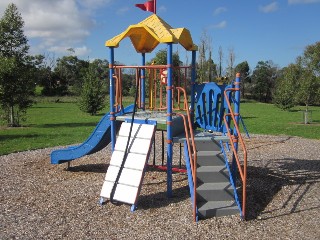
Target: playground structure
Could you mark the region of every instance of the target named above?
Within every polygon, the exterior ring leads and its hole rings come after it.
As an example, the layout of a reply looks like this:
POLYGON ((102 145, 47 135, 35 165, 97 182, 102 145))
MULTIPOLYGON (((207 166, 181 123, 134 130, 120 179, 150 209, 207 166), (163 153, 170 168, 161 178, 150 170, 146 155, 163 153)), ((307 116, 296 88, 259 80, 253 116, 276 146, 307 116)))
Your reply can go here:
POLYGON ((105 45, 109 48, 110 90, 110 111, 100 122, 90 137, 82 144, 64 149, 53 151, 51 155, 51 163, 56 164, 71 161, 84 155, 94 153, 111 142, 112 156, 101 191, 101 204, 108 200, 127 203, 132 205, 132 210, 136 209, 138 202, 138 198, 154 138, 155 132, 159 124, 166 124, 166 164, 160 168, 167 170, 167 196, 172 198, 173 150, 173 144, 183 144, 184 152, 185 166, 180 166, 175 170, 187 172, 193 211, 193 217, 195 221, 202 218, 240 213, 241 218, 245 219, 246 203, 246 165, 247 157, 246 148, 238 127, 240 119, 240 75, 230 84, 218 84, 214 82, 204 83, 196 83, 196 55, 197 47, 193 42, 189 30, 185 28, 173 28, 157 15, 153 14, 138 24, 129 26, 124 32, 107 41, 105 45), (116 66, 114 58, 115 48, 119 47, 120 43, 125 37, 129 37, 136 51, 141 54, 141 66, 116 66), (129 69, 135 70, 136 98, 132 105, 124 107, 122 99, 122 74, 129 69), (167 45, 167 65, 146 65, 146 53, 152 52, 160 42, 167 45), (179 44, 192 53, 192 61, 190 66, 173 66, 173 44, 179 44), (242 152, 238 154, 240 148, 242 152))

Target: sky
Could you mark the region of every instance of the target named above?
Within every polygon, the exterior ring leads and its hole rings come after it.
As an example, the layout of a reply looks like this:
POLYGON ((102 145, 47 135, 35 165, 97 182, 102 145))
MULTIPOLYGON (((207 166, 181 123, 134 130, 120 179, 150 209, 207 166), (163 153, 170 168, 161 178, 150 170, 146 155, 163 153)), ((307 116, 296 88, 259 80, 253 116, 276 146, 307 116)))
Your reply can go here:
MULTIPOLYGON (((157 15, 174 28, 188 28, 195 44, 199 44, 201 36, 205 33, 211 40, 214 62, 218 63, 218 50, 221 45, 224 57, 222 64, 226 67, 228 52, 233 51, 235 55, 235 65, 247 60, 252 71, 259 61, 266 61, 271 60, 280 67, 284 67, 294 62, 297 56, 302 55, 305 47, 320 40, 320 0, 216 0, 157 0, 157 15)), ((108 59, 109 53, 104 42, 121 33, 130 25, 138 23, 152 14, 134 6, 138 3, 143 3, 147 0, 0 0, 0 16, 2 17, 5 10, 9 3, 15 3, 25 22, 24 31, 29 40, 30 54, 46 54, 57 58, 69 54, 68 49, 73 48, 77 56, 82 59, 108 59)), ((139 65, 142 57, 138 55, 127 37, 115 51, 115 60, 128 65, 139 65)), ((191 53, 187 53, 182 46, 174 45, 173 50, 179 52, 181 61, 186 62, 191 60, 191 53)), ((145 55, 148 62, 160 49, 165 49, 166 45, 161 44, 151 53, 145 55)))

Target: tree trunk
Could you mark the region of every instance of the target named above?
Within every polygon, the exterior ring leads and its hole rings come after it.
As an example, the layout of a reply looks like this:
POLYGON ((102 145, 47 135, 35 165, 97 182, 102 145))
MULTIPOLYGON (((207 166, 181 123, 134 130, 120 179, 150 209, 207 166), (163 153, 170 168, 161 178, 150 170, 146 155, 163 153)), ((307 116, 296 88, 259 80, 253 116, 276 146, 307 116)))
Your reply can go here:
POLYGON ((306 111, 304 113, 304 124, 308 124, 309 123, 308 118, 309 113, 308 110, 308 104, 306 104, 306 111))
POLYGON ((13 127, 14 125, 14 106, 12 106, 14 105, 10 106, 10 126, 13 127))

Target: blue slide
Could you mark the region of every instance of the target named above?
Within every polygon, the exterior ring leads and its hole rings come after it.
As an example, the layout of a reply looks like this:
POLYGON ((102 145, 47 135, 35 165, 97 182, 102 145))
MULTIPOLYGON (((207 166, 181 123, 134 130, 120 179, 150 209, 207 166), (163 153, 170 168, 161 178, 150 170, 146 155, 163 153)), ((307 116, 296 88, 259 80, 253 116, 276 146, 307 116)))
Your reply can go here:
MULTIPOLYGON (((92 154, 99 151, 108 145, 111 141, 111 124, 110 117, 109 113, 102 118, 92 133, 86 141, 81 144, 76 146, 72 146, 64 149, 55 150, 51 152, 51 164, 59 164, 70 161, 82 157, 82 156, 92 154)), ((118 116, 133 112, 134 105, 130 105, 115 115, 118 116)), ((117 129, 121 122, 116 121, 117 129)))

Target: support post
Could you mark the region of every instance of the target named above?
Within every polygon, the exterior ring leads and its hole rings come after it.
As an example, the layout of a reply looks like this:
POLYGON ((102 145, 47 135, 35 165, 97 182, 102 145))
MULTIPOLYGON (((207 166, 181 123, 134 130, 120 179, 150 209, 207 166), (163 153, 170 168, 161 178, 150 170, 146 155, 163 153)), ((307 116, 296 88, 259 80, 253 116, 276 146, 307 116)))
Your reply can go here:
POLYGON ((234 85, 235 83, 235 88, 239 90, 235 92, 235 99, 234 106, 234 110, 236 122, 239 126, 239 121, 240 105, 240 73, 238 73, 237 72, 235 81, 234 85))
MULTIPOLYGON (((140 92, 141 90, 140 94, 141 98, 140 100, 141 104, 141 107, 144 111, 145 109, 145 68, 142 68, 141 71, 141 87, 140 92)), ((145 53, 142 53, 142 66, 145 66, 145 53)))
POLYGON ((172 43, 168 43, 167 50, 167 197, 172 197, 172 161, 173 151, 172 132, 172 62, 173 64, 172 57, 172 43))
POLYGON ((196 52, 194 49, 192 52, 192 59, 191 80, 191 105, 190 109, 191 115, 191 120, 193 124, 194 122, 194 117, 195 113, 194 109, 195 101, 195 89, 196 71, 196 52))
POLYGON ((115 95, 114 97, 115 92, 115 88, 114 84, 115 82, 113 77, 114 73, 114 67, 113 69, 114 61, 114 47, 109 47, 110 52, 109 59, 109 77, 110 83, 109 87, 110 103, 110 111, 111 131, 111 148, 113 153, 115 145, 116 139, 116 135, 115 108, 114 106, 115 102, 115 95))
MULTIPOLYGON (((234 106, 234 111, 236 123, 235 124, 239 125, 240 104, 240 73, 238 73, 237 72, 236 77, 234 84, 235 86, 233 87, 239 90, 235 91, 234 106)), ((232 173, 234 182, 236 185, 236 169, 237 169, 235 157, 233 157, 232 166, 232 173)), ((237 132, 235 127, 234 126, 233 133, 235 138, 238 139, 238 132, 237 132)), ((234 149, 235 147, 236 152, 238 152, 238 141, 235 142, 230 144, 234 144, 234 149)))

